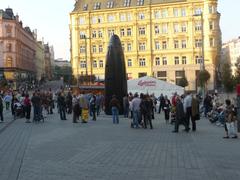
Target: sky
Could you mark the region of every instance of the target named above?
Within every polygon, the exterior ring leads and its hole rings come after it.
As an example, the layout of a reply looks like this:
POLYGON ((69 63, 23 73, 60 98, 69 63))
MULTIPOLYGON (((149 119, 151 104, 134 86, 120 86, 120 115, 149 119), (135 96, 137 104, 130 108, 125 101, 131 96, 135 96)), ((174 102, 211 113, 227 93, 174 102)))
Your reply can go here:
MULTIPOLYGON (((17 13, 22 21, 24 26, 28 26, 32 29, 37 29, 39 41, 44 37, 44 42, 54 46, 55 58, 62 58, 70 61, 70 53, 69 30, 69 13, 73 10, 74 6, 75 0, 39 0, 41 1, 33 0, 0 0, 0 9, 4 9, 8 7, 12 8, 15 14, 17 13)), ((218 10, 221 14, 221 22, 222 38, 223 42, 225 42, 236 37, 240 36, 240 25, 239 21, 240 17, 240 0, 218 0, 219 3, 218 10)))

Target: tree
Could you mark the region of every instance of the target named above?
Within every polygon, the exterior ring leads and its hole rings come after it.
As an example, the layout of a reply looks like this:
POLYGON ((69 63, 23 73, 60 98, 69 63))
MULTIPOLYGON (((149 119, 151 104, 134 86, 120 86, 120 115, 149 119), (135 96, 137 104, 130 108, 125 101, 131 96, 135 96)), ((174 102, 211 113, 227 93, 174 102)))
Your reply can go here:
POLYGON ((235 74, 235 80, 236 84, 240 84, 240 57, 238 57, 236 62, 235 65, 236 69, 235 74))
POLYGON ((228 92, 232 92, 234 88, 235 84, 233 75, 232 74, 232 70, 230 64, 227 63, 223 65, 222 72, 222 82, 224 87, 227 93, 228 92))
POLYGON ((185 76, 185 74, 179 81, 178 85, 184 88, 187 86, 188 86, 188 81, 185 76))
POLYGON ((205 85, 210 78, 211 77, 210 73, 206 70, 201 70, 199 73, 198 77, 200 86, 203 87, 205 87, 205 85))

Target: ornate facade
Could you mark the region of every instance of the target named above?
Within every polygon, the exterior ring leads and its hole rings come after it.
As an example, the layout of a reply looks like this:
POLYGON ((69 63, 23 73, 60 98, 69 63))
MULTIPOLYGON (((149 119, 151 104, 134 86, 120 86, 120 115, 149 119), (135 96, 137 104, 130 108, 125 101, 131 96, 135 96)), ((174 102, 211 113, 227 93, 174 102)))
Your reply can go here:
POLYGON ((219 25, 220 14, 217 11, 217 0, 77 0, 74 9, 70 14, 71 22, 70 26, 71 52, 71 60, 73 73, 76 77, 87 72, 93 74, 100 79, 104 79, 105 58, 109 40, 112 34, 116 34, 120 37, 124 51, 127 74, 129 79, 141 77, 146 75, 155 77, 159 79, 178 84, 179 80, 185 75, 190 85, 185 90, 197 90, 197 75, 201 67, 203 53, 204 57, 205 68, 211 73, 211 78, 208 83, 208 90, 214 89, 215 83, 215 75, 219 52, 219 44, 221 44, 221 33, 219 25), (204 48, 201 47, 204 41, 204 48))
POLYGON ((0 47, 1 51, 0 56, 0 71, 1 76, 3 76, 16 87, 18 84, 31 81, 35 79, 36 71, 34 59, 35 59, 35 39, 34 34, 29 27, 23 27, 22 23, 17 16, 14 15, 12 9, 9 8, 5 10, 0 10, 0 47))

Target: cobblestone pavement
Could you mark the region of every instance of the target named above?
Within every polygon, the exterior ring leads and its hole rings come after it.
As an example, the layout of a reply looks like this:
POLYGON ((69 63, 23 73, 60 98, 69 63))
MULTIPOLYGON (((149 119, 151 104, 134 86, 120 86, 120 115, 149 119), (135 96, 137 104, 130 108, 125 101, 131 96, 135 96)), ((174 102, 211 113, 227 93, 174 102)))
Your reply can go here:
POLYGON ((45 123, 33 124, 26 124, 24 119, 18 119, 0 134, 0 180, 99 180, 203 180, 223 180, 227 179, 236 180, 240 180, 240 143, 238 139, 221 139, 224 134, 224 129, 211 124, 203 119, 198 122, 198 128, 197 132, 186 133, 181 131, 177 134, 171 133, 173 129, 172 125, 165 123, 162 115, 157 115, 153 124, 155 129, 130 129, 130 119, 120 118, 120 125, 113 125, 109 116, 101 115, 96 122, 90 121, 86 124, 79 123, 73 124, 69 115, 67 121, 63 121, 59 120, 59 115, 55 114, 47 116, 45 123))

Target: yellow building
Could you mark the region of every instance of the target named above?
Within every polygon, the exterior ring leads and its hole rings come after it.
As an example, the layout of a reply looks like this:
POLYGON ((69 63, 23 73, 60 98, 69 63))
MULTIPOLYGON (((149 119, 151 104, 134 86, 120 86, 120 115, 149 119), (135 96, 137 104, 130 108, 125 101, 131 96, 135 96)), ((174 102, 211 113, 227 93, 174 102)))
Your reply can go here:
POLYGON ((215 79, 215 75, 219 46, 221 46, 221 32, 219 26, 220 15, 217 11, 217 0, 78 0, 75 5, 75 9, 70 13, 71 23, 70 21, 71 59, 74 77, 78 77, 82 74, 93 74, 101 79, 104 78, 105 57, 107 52, 108 44, 110 38, 113 33, 120 37, 124 51, 126 68, 129 79, 141 77, 146 75, 151 76, 177 84, 180 78, 185 74, 190 85, 185 90, 196 90, 197 86, 197 74, 200 69, 200 65, 202 61, 202 55, 204 58, 205 68, 210 72, 211 78, 208 84, 208 90, 214 89, 215 79), (202 42, 204 42, 204 48, 202 48, 202 42), (204 57, 201 50, 204 49, 204 57), (204 36, 204 41, 201 40, 204 36))

